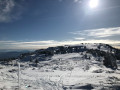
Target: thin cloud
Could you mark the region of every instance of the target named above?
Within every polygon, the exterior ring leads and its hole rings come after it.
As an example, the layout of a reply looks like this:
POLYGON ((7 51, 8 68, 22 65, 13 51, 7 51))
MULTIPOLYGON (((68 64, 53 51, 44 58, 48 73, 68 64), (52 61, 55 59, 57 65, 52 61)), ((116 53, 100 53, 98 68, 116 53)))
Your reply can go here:
POLYGON ((33 41, 27 42, 13 41, 0 41, 0 47, 1 45, 0 49, 4 48, 13 49, 35 49, 48 47, 50 45, 55 43, 56 42, 52 40, 49 40, 45 41, 33 41))
POLYGON ((76 37, 73 39, 78 40, 84 40, 86 38, 76 37))
POLYGON ((82 0, 74 0, 74 2, 77 2, 82 3, 82 0))
POLYGON ((67 45, 71 45, 83 43, 103 43, 110 44, 114 44, 114 46, 119 44, 120 42, 120 41, 115 40, 117 41, 111 40, 101 40, 103 39, 99 40, 93 40, 95 39, 91 40, 85 40, 79 41, 81 40, 75 40, 61 41, 48 40, 46 41, 32 41, 26 42, 12 41, 0 41, 0 47, 1 45, 0 49, 38 49, 50 47, 54 46, 67 45))
MULTIPOLYGON (((83 1, 81 0, 72 0, 72 1, 81 3, 83 1)), ((59 0, 57 0, 61 2, 66 0, 59 0)))
POLYGON ((80 0, 74 0, 74 2, 78 2, 80 0))
POLYGON ((14 45, 21 44, 25 44, 23 45, 27 44, 25 45, 30 44, 36 44, 34 45, 41 44, 50 44, 54 42, 53 40, 49 40, 47 41, 37 41, 25 42, 13 42, 10 44, 16 44, 14 45))
MULTIPOLYGON (((9 22, 13 20, 18 19, 18 18, 21 14, 22 10, 20 12, 20 8, 21 8, 19 4, 16 2, 14 1, 16 0, 0 0, 0 22, 9 22), (18 12, 14 12, 14 9, 18 9, 16 11, 18 12)), ((25 2, 22 0, 21 0, 21 2, 25 2)))
POLYGON ((11 18, 10 13, 11 13, 13 8, 15 5, 15 4, 13 0, 0 0, 0 22, 6 22, 10 21, 11 18))
POLYGON ((96 29, 86 30, 73 32, 69 32, 72 34, 84 36, 82 35, 87 36, 98 38, 108 37, 118 35, 120 35, 120 27, 115 27, 113 28, 106 28, 96 29))

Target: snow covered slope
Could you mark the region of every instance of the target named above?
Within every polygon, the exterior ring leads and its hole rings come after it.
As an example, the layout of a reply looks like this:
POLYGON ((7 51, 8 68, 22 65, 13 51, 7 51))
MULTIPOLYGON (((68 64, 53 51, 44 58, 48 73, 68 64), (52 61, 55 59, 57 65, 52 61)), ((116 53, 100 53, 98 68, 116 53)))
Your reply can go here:
MULTIPOLYGON (((20 63, 21 64, 20 84, 21 90, 110 90, 119 90, 120 86, 120 62, 119 60, 117 61, 118 69, 114 70, 110 68, 105 67, 103 64, 104 57, 94 56, 93 54, 89 53, 86 51, 82 51, 80 52, 76 52, 61 54, 47 55, 35 53, 25 56, 25 60, 24 57, 20 63), (37 63, 35 62, 36 58, 37 60, 41 60, 37 63), (31 60, 26 60, 26 59, 30 59, 31 60)), ((4 90, 17 90, 18 88, 18 67, 15 61, 13 61, 14 64, 9 63, 11 64, 5 65, 1 64, 0 69, 0 88, 4 90)), ((102 46, 99 48, 97 44, 85 44, 86 47, 90 49, 99 49, 102 51, 108 51, 109 49, 102 46)), ((53 49, 56 50, 58 50, 58 48, 53 49)), ((75 50, 76 49, 72 50, 75 51, 75 50)))

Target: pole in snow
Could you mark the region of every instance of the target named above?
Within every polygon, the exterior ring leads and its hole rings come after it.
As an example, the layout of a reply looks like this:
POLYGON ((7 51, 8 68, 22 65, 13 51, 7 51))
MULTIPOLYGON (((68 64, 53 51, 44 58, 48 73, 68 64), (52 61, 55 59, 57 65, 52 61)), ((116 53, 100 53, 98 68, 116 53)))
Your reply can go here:
POLYGON ((20 63, 18 63, 18 89, 20 90, 20 63))

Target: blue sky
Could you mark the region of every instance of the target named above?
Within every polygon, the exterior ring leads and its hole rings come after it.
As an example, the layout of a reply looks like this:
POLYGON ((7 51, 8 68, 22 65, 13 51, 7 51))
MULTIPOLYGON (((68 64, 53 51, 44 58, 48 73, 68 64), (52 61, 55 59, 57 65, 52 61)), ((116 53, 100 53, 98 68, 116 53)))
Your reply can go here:
POLYGON ((120 17, 119 19, 120 13, 120 0, 98 0, 99 2, 97 7, 95 8, 91 8, 89 4, 90 0, 0 0, 0 49, 34 49, 45 48, 51 46, 70 44, 75 44, 88 42, 91 43, 106 43, 114 45, 119 48, 120 45, 120 17))

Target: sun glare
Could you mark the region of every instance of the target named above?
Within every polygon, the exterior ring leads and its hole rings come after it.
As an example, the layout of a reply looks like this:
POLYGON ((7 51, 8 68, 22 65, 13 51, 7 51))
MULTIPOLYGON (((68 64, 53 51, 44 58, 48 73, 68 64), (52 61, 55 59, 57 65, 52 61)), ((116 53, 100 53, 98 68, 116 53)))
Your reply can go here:
POLYGON ((98 6, 98 0, 90 0, 89 4, 91 8, 94 8, 98 6))

